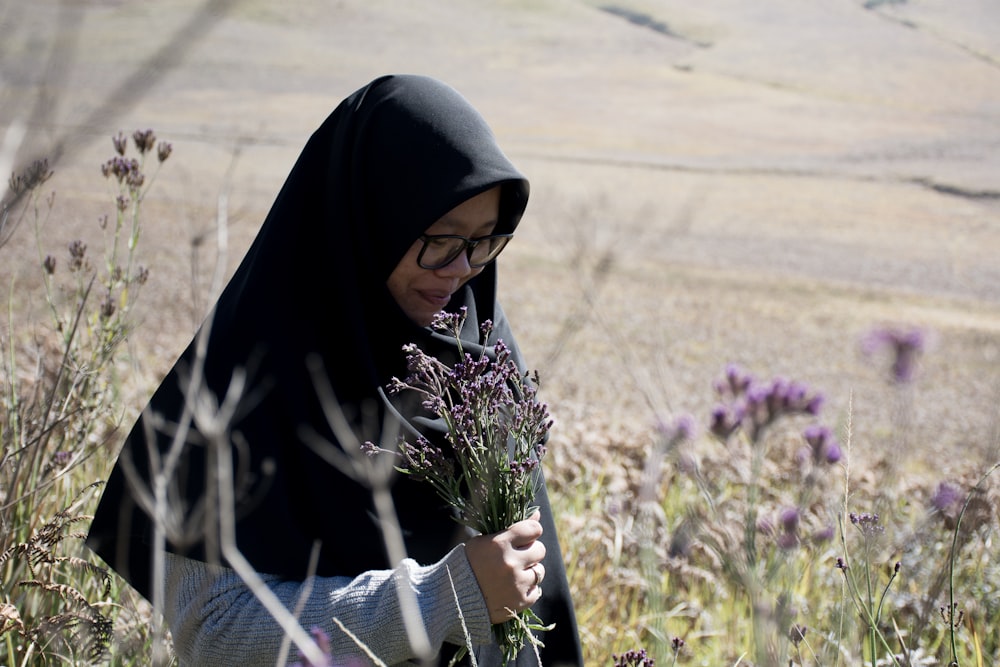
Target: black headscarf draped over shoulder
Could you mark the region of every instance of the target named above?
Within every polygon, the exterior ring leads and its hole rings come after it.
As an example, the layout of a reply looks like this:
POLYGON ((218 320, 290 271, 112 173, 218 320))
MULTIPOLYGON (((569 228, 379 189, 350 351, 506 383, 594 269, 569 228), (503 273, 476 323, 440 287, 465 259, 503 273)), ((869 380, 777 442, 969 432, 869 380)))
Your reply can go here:
MULTIPOLYGON (((300 434, 309 429, 334 442, 306 361, 318 358, 346 415, 360 428, 364 416, 385 410, 378 393, 391 378, 406 375, 402 345, 413 342, 440 358, 454 353, 447 339, 409 321, 390 294, 385 282, 399 261, 426 228, 463 201, 498 185, 502 187, 497 233, 514 231, 526 206, 529 185, 501 151, 483 118, 457 91, 434 79, 418 76, 388 76, 376 80, 345 99, 307 142, 245 258, 221 295, 212 314, 204 363, 204 386, 222 401, 236 371, 244 368, 249 378, 244 400, 228 431, 240 480, 250 482, 237 509, 236 544, 256 570, 300 580, 306 576, 313 543, 322 544, 316 573, 321 576, 354 576, 364 571, 389 567, 368 489, 340 473, 303 442, 300 434)), ((93 521, 87 544, 149 598, 153 524, 137 503, 136 475, 147 489, 151 477, 150 450, 167 451, 184 408, 184 389, 196 356, 197 337, 167 375, 127 438, 93 521)), ((438 561, 453 544, 456 525, 429 485, 400 476, 392 489, 409 556, 424 564, 438 561)), ((547 540, 545 596, 536 608, 545 621, 559 624, 547 637, 553 663, 578 662, 576 627, 558 546, 547 540)), ((474 340, 479 322, 490 318, 495 324, 489 345, 502 338, 521 362, 514 338, 496 298, 496 264, 489 265, 454 296, 448 310, 468 307, 467 331, 474 340)), ((212 483, 201 435, 194 428, 176 476, 172 508, 197 525, 207 482, 212 483)), ((167 549, 190 558, 211 561, 203 531, 189 540, 167 543, 167 549)), ((556 535, 544 490, 539 498, 547 535, 556 535)))

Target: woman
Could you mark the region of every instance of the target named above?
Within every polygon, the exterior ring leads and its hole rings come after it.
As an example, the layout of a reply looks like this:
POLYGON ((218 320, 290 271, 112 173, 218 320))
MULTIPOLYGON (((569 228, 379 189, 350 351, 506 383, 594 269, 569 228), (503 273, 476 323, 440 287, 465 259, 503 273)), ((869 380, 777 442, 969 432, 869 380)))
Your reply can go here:
MULTIPOLYGON (((456 536, 457 525, 430 486, 399 475, 390 487, 409 559, 389 563, 367 484, 326 463, 302 437, 312 432, 336 443, 307 362, 323 371, 345 416, 362 440, 379 440, 378 426, 390 412, 383 389, 391 378, 407 374, 401 346, 412 342, 443 360, 454 358, 455 345, 426 327, 436 312, 467 307, 470 337, 485 318, 495 322, 489 345, 500 338, 521 358, 497 298, 495 258, 517 225, 527 203, 528 183, 504 156, 481 116, 452 88, 424 76, 388 76, 376 80, 344 100, 309 140, 249 251, 215 307, 204 357, 204 384, 222 401, 236 372, 245 369, 247 379, 240 403, 225 432, 237 469, 236 545, 287 609, 296 608, 303 628, 320 627, 331 639, 333 657, 359 656, 358 644, 333 623, 337 618, 385 664, 402 664, 417 657, 404 629, 393 571, 406 573, 437 662, 444 665, 459 645, 474 644, 479 666, 500 663, 490 626, 507 618, 505 608, 532 609, 555 628, 542 634, 544 665, 581 664, 577 630, 564 569, 544 485, 536 500, 541 513, 492 536, 456 536)), ((130 435, 107 486, 89 535, 89 544, 148 598, 153 588, 154 530, 140 503, 150 482, 151 451, 155 470, 175 437, 187 443, 172 486, 172 515, 165 559, 165 612, 182 664, 274 665, 284 633, 225 560, 219 564, 219 535, 212 505, 199 502, 216 483, 211 432, 184 433, 184 385, 196 369, 197 337, 164 381, 130 435)), ((531 648, 521 651, 516 664, 536 664, 531 648)))

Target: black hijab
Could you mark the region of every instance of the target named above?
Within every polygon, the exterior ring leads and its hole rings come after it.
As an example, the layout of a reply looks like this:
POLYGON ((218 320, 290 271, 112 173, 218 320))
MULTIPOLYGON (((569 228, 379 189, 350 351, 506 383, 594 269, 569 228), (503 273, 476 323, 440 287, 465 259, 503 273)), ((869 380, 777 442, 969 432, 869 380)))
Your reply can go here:
MULTIPOLYGON (((229 433, 241 481, 249 483, 238 506, 236 536, 240 551, 258 571, 298 580, 305 578, 313 542, 322 542, 316 575, 352 577, 364 571, 390 567, 373 513, 370 491, 326 462, 300 439, 305 428, 335 443, 305 360, 318 358, 344 412, 358 429, 378 423, 385 407, 379 393, 392 376, 406 376, 402 345, 413 342, 442 359, 454 354, 453 343, 410 321, 385 287, 388 276, 423 231, 455 206, 498 185, 502 187, 497 233, 514 232, 527 203, 528 183, 503 154, 484 120, 457 91, 433 79, 416 76, 387 76, 374 81, 345 99, 308 141, 252 245, 214 308, 204 365, 204 385, 219 397, 224 396, 236 369, 249 371, 248 389, 229 433)), ((87 544, 149 598, 152 525, 124 468, 133 467, 148 486, 150 473, 150 446, 166 451, 185 404, 182 390, 195 358, 196 340, 190 344, 156 392, 125 443, 93 521, 87 544)), ((400 476, 391 487, 409 556, 424 564, 439 560, 453 544, 456 525, 430 486, 400 476)), ((559 546, 549 539, 544 595, 536 609, 546 622, 557 622, 557 629, 546 634, 545 664, 580 664, 576 627, 559 546)), ((492 263, 455 295, 448 310, 466 306, 470 314, 466 330, 474 333, 484 318, 496 323, 489 344, 502 338, 524 366, 496 296, 496 266, 492 263)), ((211 476, 198 432, 192 433, 175 483, 185 515, 194 516, 211 476)), ((170 551, 200 560, 211 560, 203 534, 166 545, 170 551)), ((547 536, 556 535, 544 489, 539 498, 547 536)), ((361 437, 378 440, 370 431, 361 437)))

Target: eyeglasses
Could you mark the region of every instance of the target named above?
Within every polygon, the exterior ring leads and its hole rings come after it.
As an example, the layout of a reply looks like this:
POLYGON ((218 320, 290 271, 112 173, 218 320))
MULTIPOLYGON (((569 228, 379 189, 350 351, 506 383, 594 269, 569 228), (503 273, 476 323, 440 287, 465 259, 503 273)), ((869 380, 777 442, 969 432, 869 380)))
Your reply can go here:
POLYGON ((471 239, 460 235, 433 235, 425 234, 420 237, 423 244, 417 258, 418 265, 422 268, 431 270, 443 268, 452 262, 465 250, 470 268, 480 268, 495 260, 513 236, 513 234, 498 234, 471 239))

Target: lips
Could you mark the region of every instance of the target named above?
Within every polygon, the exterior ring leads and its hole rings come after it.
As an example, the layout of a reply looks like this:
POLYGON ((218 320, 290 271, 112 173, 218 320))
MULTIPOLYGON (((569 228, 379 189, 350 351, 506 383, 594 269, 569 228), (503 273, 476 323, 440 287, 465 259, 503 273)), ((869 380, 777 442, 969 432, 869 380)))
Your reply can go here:
POLYGON ((451 293, 446 291, 438 291, 434 290, 430 291, 426 290, 418 290, 418 294, 426 301, 438 309, 443 308, 447 305, 451 298, 451 293))

